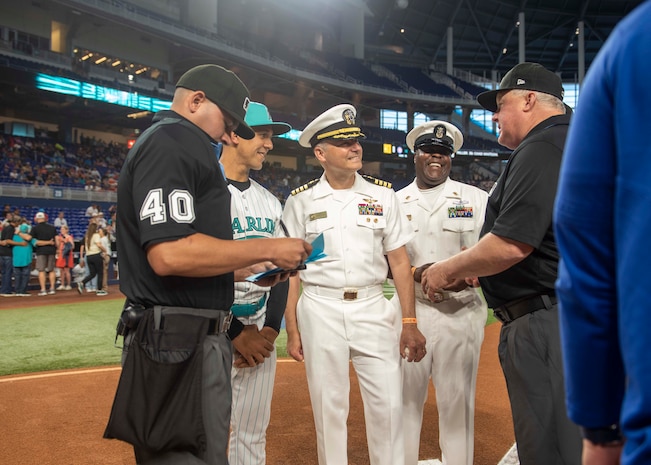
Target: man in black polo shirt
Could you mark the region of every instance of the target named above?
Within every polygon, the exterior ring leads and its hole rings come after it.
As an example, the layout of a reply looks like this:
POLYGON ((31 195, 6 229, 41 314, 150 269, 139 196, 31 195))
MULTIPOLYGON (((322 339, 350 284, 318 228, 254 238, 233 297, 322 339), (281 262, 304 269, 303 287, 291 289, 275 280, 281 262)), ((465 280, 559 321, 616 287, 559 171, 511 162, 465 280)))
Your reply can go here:
MULTIPOLYGON (((248 90, 234 73, 216 65, 201 65, 189 70, 179 79, 170 111, 161 111, 155 116, 153 126, 143 133, 129 153, 121 172, 118 193, 117 213, 120 226, 117 230, 117 246, 120 259, 120 289, 128 297, 127 315, 142 313, 139 325, 125 337, 126 352, 121 377, 105 437, 122 439, 133 444, 137 463, 149 465, 184 465, 195 464, 226 465, 230 421, 232 344, 252 367, 270 356, 273 345, 260 334, 255 326, 244 326, 228 312, 233 302, 234 282, 261 270, 255 267, 261 262, 271 262, 275 268, 293 269, 305 260, 311 251, 311 246, 302 240, 287 238, 232 241, 229 189, 219 163, 221 145, 230 143, 229 134, 233 131, 241 137, 251 139, 255 134, 243 120, 249 100, 248 90)), ((280 278, 268 278, 262 285, 275 285, 280 278)))
POLYGON ((38 271, 38 276, 40 287, 39 296, 44 296, 48 294, 55 294, 55 284, 56 280, 55 269, 56 245, 55 239, 57 232, 55 227, 47 222, 47 218, 45 212, 39 211, 35 216, 36 225, 30 231, 32 238, 36 241, 34 249, 36 257, 36 262, 35 266, 38 271), (49 293, 46 289, 46 284, 48 280, 50 284, 49 293))
POLYGON ((436 297, 436 291, 448 286, 455 278, 464 278, 475 283, 478 276, 488 304, 503 323, 500 336, 499 355, 508 388, 520 461, 522 465, 581 464, 581 439, 579 429, 567 417, 564 399, 564 387, 555 283, 559 258, 552 227, 552 214, 562 154, 570 117, 562 102, 563 90, 560 78, 540 65, 533 63, 521 63, 507 73, 496 90, 482 93, 478 97, 479 104, 494 113, 493 118, 500 128, 499 143, 514 150, 504 171, 491 191, 480 241, 476 245, 457 255, 429 267, 423 275, 422 288, 432 300, 436 297))

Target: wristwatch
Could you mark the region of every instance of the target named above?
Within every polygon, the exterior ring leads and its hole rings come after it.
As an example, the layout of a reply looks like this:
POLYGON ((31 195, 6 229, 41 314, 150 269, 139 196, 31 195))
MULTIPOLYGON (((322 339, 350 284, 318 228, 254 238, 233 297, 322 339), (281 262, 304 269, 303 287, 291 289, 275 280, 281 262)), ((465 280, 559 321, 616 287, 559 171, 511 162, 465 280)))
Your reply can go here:
POLYGON ((588 428, 582 427, 581 429, 582 437, 594 444, 606 447, 611 446, 619 446, 623 444, 624 440, 618 424, 613 424, 609 426, 598 428, 588 428))

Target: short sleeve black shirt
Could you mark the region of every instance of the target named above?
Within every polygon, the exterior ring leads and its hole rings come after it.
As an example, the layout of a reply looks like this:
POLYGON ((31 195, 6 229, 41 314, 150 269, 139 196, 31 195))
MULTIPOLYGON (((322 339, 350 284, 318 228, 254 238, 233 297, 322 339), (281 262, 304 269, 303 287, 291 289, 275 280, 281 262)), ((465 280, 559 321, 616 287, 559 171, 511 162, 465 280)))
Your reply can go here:
MULTIPOLYGON (((14 229, 13 225, 9 224, 4 227, 0 233, 0 240, 12 240, 14 235, 14 229)), ((0 244, 0 256, 12 257, 12 245, 1 246, 0 244)))
POLYGON ((482 234, 490 233, 530 245, 535 249, 527 258, 505 271, 492 276, 480 278, 483 292, 490 307, 494 308, 512 300, 538 294, 553 294, 559 258, 552 225, 553 209, 563 149, 570 119, 569 114, 549 118, 534 127, 512 154, 503 173, 499 178, 490 194, 482 234))
MULTIPOLYGON (((48 223, 42 222, 33 226, 30 232, 32 239, 48 241, 54 239, 57 234, 56 228, 52 225, 48 223)), ((37 255, 56 255, 56 245, 45 245, 43 246, 34 246, 36 256, 37 255)))
POLYGON ((120 270, 120 289, 131 301, 148 306, 161 305, 228 310, 233 302, 233 273, 207 278, 196 278, 173 276, 162 277, 157 275, 148 263, 146 252, 148 246, 162 242, 177 240, 199 232, 221 239, 232 239, 230 220, 230 194, 209 136, 195 125, 171 110, 156 114, 154 125, 142 134, 128 155, 120 175, 117 206, 117 245, 120 270))

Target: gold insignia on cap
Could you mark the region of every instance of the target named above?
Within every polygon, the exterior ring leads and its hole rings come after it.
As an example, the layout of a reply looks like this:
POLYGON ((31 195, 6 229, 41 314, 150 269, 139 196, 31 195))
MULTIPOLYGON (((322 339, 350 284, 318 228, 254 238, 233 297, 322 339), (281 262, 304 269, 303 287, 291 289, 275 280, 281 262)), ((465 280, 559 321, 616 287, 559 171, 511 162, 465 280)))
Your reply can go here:
POLYGON ((434 133, 436 138, 440 139, 444 137, 446 134, 446 130, 445 126, 441 125, 439 125, 435 127, 435 131, 434 133))
POLYGON ((345 122, 349 125, 351 125, 351 126, 355 124, 355 115, 353 111, 349 109, 347 109, 342 113, 342 117, 345 122))
POLYGON ((330 138, 339 139, 349 139, 364 136, 361 132, 359 127, 351 127, 349 128, 342 128, 327 132, 323 133, 317 135, 316 139, 321 140, 330 138))

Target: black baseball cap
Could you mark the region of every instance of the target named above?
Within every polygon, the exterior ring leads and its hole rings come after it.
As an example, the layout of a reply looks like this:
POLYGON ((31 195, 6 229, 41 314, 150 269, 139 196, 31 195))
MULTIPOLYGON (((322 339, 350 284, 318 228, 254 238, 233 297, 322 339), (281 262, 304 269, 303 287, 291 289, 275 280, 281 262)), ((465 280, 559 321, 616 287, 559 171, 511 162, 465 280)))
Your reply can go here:
POLYGON ((505 74, 500 83, 498 89, 481 93, 477 97, 477 101, 481 106, 490 111, 495 112, 497 109, 496 97, 499 92, 504 90, 521 89, 536 91, 552 95, 563 101, 564 91, 561 79, 554 73, 537 63, 524 62, 517 65, 505 74))
POLYGON ((245 139, 251 139, 255 138, 255 132, 245 123, 245 116, 250 100, 249 91, 239 78, 233 72, 218 65, 210 64, 195 66, 184 73, 178 81, 175 87, 181 87, 195 91, 203 91, 208 99, 217 105, 240 124, 234 132, 239 136, 245 139))

